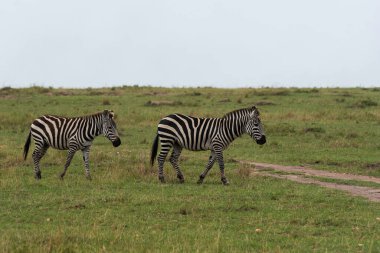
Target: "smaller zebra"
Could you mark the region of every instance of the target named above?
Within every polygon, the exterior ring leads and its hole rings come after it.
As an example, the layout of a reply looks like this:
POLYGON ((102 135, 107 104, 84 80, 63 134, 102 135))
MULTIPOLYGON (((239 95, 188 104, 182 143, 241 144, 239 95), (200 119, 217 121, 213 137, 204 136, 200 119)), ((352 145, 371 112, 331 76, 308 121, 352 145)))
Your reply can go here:
POLYGON ((199 178, 198 183, 201 184, 209 171, 217 160, 221 174, 221 180, 223 184, 227 185, 228 181, 224 174, 224 169, 223 152, 233 140, 245 133, 249 134, 260 146, 266 143, 266 138, 262 124, 259 116, 260 114, 257 108, 253 107, 236 110, 228 113, 221 118, 199 118, 178 114, 172 114, 165 117, 158 124, 157 134, 152 147, 151 156, 151 165, 153 166, 158 150, 159 141, 161 145, 161 150, 158 156, 158 177, 161 182, 165 183, 163 167, 166 157, 172 147, 173 150, 169 160, 173 167, 176 171, 177 177, 182 184, 184 181, 184 177, 179 167, 178 163, 179 157, 183 148, 194 151, 207 150, 211 150, 211 154, 206 168, 199 178))
POLYGON ((35 149, 32 155, 34 163, 35 177, 36 179, 41 180, 40 161, 49 147, 61 150, 69 150, 63 172, 60 174, 60 178, 63 179, 74 155, 78 150, 82 150, 85 169, 86 178, 91 180, 89 164, 89 156, 90 148, 95 137, 102 134, 111 141, 114 147, 118 147, 121 143, 114 118, 114 114, 113 111, 105 110, 104 111, 91 115, 79 117, 65 117, 49 115, 45 115, 35 119, 31 125, 28 137, 24 146, 24 153, 23 151, 24 160, 26 160, 31 141, 31 137, 33 137, 35 144, 35 149))

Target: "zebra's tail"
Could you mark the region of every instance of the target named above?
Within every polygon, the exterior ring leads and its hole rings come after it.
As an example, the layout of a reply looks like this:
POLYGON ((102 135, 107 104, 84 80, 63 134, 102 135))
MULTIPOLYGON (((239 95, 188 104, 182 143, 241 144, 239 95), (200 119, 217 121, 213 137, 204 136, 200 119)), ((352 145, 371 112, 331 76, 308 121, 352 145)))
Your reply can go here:
POLYGON ((25 143, 24 148, 23 154, 24 160, 26 160, 30 145, 31 141, 31 131, 30 131, 25 143))
POLYGON ((154 165, 154 161, 156 157, 158 149, 158 144, 159 138, 158 134, 157 134, 154 140, 154 142, 152 146, 151 155, 151 161, 150 161, 152 166, 154 165))

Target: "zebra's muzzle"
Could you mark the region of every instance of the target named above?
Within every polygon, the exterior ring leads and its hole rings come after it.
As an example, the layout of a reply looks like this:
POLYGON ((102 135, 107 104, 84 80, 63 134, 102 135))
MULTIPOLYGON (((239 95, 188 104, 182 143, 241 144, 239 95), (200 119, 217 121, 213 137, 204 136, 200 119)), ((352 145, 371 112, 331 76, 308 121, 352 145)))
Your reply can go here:
POLYGON ((259 140, 256 140, 257 144, 262 145, 266 143, 266 138, 264 134, 259 140))
POLYGON ((121 142, 120 138, 116 139, 116 140, 112 142, 113 146, 116 147, 120 146, 121 142))

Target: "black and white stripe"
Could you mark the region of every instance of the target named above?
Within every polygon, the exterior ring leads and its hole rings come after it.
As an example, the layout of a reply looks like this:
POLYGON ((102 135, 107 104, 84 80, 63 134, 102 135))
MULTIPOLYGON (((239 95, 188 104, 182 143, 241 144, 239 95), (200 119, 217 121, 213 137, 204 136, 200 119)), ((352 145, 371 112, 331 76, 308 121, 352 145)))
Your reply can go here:
POLYGON ((198 118, 177 114, 168 115, 159 122, 157 134, 153 144, 151 156, 151 161, 152 167, 158 150, 158 140, 161 145, 161 150, 158 156, 158 176, 161 182, 165 182, 163 168, 166 157, 172 147, 174 149, 169 160, 176 171, 178 179, 184 183, 184 178, 178 164, 178 159, 183 148, 194 151, 205 150, 211 150, 210 158, 205 170, 200 176, 198 183, 202 183, 208 172, 212 167, 216 160, 219 164, 221 175, 221 180, 224 184, 228 184, 228 181, 224 174, 223 150, 235 139, 245 133, 249 134, 257 143, 261 145, 265 143, 266 139, 257 108, 255 106, 230 112, 221 118, 198 118))
POLYGON ((83 158, 85 166, 85 171, 87 179, 91 179, 89 164, 89 153, 92 142, 96 136, 102 134, 110 140, 115 147, 119 146, 121 143, 117 130, 113 112, 105 109, 104 111, 96 114, 86 116, 69 118, 49 115, 45 115, 34 120, 31 126, 24 148, 24 159, 26 159, 31 141, 31 137, 33 137, 35 144, 35 149, 32 155, 34 161, 35 175, 35 179, 41 179, 41 173, 39 164, 41 159, 44 155, 49 147, 62 150, 68 150, 68 154, 64 169, 60 176, 62 180, 66 172, 76 151, 81 150, 83 153, 83 158))

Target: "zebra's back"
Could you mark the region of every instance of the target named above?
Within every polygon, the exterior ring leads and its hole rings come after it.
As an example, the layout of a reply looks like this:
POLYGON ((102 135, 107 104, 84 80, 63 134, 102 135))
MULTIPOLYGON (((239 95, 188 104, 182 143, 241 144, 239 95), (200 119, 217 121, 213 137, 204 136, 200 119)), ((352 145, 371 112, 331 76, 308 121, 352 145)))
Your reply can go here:
POLYGON ((210 148, 211 141, 215 137, 218 128, 220 124, 221 119, 217 118, 198 118, 184 115, 180 114, 171 114, 162 119, 159 123, 158 128, 158 134, 162 140, 175 140, 178 144, 184 148, 191 150, 206 150, 210 148))

